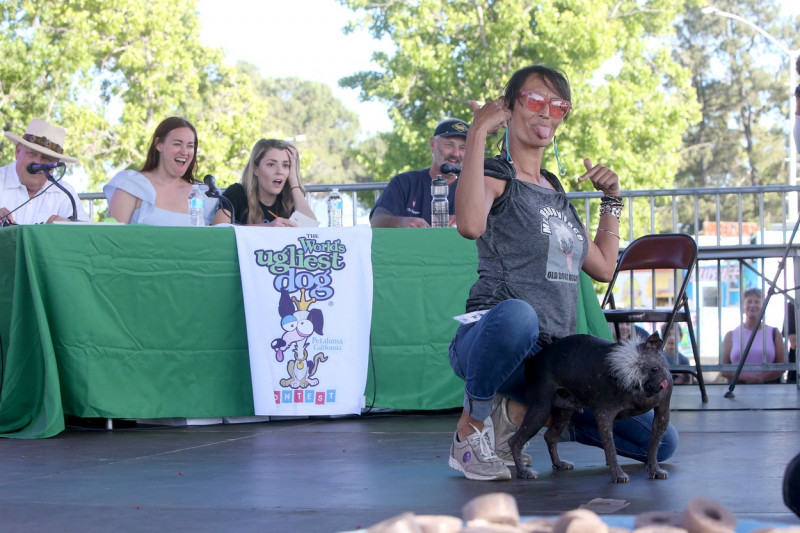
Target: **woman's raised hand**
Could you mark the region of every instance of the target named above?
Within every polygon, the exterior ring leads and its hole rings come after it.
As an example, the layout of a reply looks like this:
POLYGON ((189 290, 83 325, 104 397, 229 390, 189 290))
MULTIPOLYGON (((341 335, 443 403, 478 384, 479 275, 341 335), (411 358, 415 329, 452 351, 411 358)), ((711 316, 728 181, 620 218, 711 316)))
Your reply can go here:
POLYGON ((618 177, 616 173, 610 169, 601 165, 592 165, 591 159, 587 158, 584 161, 587 172, 578 178, 578 182, 582 182, 590 180, 595 189, 601 191, 608 196, 619 196, 621 192, 618 177))
POLYGON ((289 157, 290 161, 289 183, 292 187, 300 185, 299 180, 299 155, 297 149, 292 145, 288 145, 286 151, 289 157))
POLYGON ((477 101, 471 100, 467 101, 473 112, 473 121, 470 129, 476 128, 485 130, 487 136, 506 126, 511 114, 503 104, 502 98, 496 101, 488 100, 482 105, 477 101))

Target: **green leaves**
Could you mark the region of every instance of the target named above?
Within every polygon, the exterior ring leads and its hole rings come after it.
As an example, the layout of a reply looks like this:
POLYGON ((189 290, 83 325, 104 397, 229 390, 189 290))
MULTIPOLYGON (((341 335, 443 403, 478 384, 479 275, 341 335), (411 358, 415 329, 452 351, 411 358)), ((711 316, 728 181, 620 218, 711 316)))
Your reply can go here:
POLYGON ((301 176, 306 183, 340 183, 351 181, 359 168, 350 157, 359 127, 358 116, 336 100, 330 88, 322 83, 306 81, 294 78, 284 79, 262 79, 253 65, 240 64, 237 69, 254 84, 258 99, 262 101, 267 109, 266 114, 259 119, 258 126, 264 137, 300 139, 295 141, 301 156, 301 176))
MULTIPOLYGON (((573 89, 573 113, 558 131, 559 153, 569 171, 563 182, 568 191, 576 189, 585 156, 615 169, 625 189, 785 183, 787 90, 786 69, 793 65, 750 28, 718 16, 700 14, 700 0, 686 0, 683 5, 667 0, 381 0, 339 0, 359 17, 350 26, 362 25, 378 38, 391 37, 395 51, 373 53, 376 69, 342 78, 340 85, 360 89, 362 99, 386 102, 394 125, 393 131, 357 144, 358 118, 339 103, 325 85, 296 79, 266 80, 250 65, 226 66, 222 52, 201 45, 195 1, 95 0, 44 2, 0 0, 0 121, 4 129, 22 133, 31 118, 41 117, 68 128, 67 153, 78 156, 90 179, 89 190, 98 190, 119 167, 139 167, 156 123, 170 115, 183 115, 194 123, 199 133, 198 174, 213 173, 224 186, 237 180, 257 138, 307 136, 299 145, 305 181, 325 184, 367 179, 386 181, 400 171, 430 165, 427 141, 438 121, 449 116, 472 121, 468 100, 497 99, 513 71, 536 62, 558 67, 568 73, 573 89)), ((751 19, 795 50, 800 44, 796 26, 777 19, 775 0, 717 0, 717 7, 751 19)), ((13 159, 13 145, 0 143, 2 161, 13 159)), ((550 149, 543 162, 551 171, 557 167, 550 149)))
MULTIPOLYGON (((676 26, 677 41, 676 60, 689 71, 702 111, 702 119, 694 123, 684 134, 684 151, 676 183, 681 186, 706 187, 788 184, 787 146, 789 132, 786 127, 790 92, 788 85, 788 69, 794 67, 793 61, 749 25, 715 14, 702 14, 698 7, 690 6, 676 26)), ((773 0, 721 0, 715 4, 720 10, 735 14, 757 25, 784 43, 786 47, 797 49, 800 41, 796 31, 797 23, 778 19, 778 6, 773 0)), ((738 205, 722 205, 722 220, 737 220, 741 215, 738 205)), ((743 214, 745 219, 757 220, 758 205, 744 201, 743 214)), ((772 196, 766 212, 781 213, 781 199, 772 196)), ((713 204, 708 210, 701 206, 702 211, 713 212, 713 204)))
MULTIPOLYGON (((672 183, 682 132, 699 118, 688 72, 673 62, 667 45, 678 6, 667 0, 635 1, 573 0, 569 2, 518 0, 456 0, 452 1, 422 0, 412 3, 390 0, 377 4, 359 0, 347 0, 343 2, 358 12, 375 36, 390 35, 397 47, 394 56, 374 56, 386 73, 362 72, 342 80, 342 85, 361 88, 363 98, 387 102, 396 129, 385 139, 389 146, 387 157, 368 166, 384 180, 401 170, 428 166, 431 160, 425 145, 437 121, 449 116, 472 119, 467 100, 497 99, 513 71, 536 62, 561 68, 569 75, 573 87, 574 113, 558 132, 560 154, 570 172, 564 183, 568 189, 576 187, 576 179, 584 170, 582 162, 585 157, 610 166, 619 173, 624 188, 662 187, 672 183)), ((550 154, 544 164, 555 169, 555 159, 550 154)))
MULTIPOLYGON (((146 147, 158 122, 171 115, 183 115, 194 123, 198 131, 198 172, 236 176, 244 165, 251 147, 259 135, 258 127, 266 109, 253 91, 250 79, 223 64, 222 52, 201 46, 199 39, 199 25, 194 1, 166 0, 156 3, 139 0, 83 0, 71 2, 36 2, 24 1, 0 3, 3 17, 0 41, 6 60, 0 64, 0 117, 6 130, 23 131, 31 118, 40 116, 68 129, 66 151, 79 157, 90 180, 89 190, 97 190, 117 168, 142 166, 146 147)), ((0 153, 5 161, 13 159, 13 146, 4 142, 0 153)))

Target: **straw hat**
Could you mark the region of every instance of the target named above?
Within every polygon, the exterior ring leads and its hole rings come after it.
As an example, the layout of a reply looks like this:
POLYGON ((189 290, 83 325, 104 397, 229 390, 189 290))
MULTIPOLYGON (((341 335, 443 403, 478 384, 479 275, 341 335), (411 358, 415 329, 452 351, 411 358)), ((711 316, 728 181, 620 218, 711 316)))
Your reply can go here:
POLYGON ((79 160, 74 157, 63 155, 63 147, 66 136, 66 129, 51 125, 40 119, 36 118, 31 120, 25 133, 22 137, 10 132, 6 131, 4 136, 16 143, 20 143, 49 157, 69 163, 75 163, 79 160))

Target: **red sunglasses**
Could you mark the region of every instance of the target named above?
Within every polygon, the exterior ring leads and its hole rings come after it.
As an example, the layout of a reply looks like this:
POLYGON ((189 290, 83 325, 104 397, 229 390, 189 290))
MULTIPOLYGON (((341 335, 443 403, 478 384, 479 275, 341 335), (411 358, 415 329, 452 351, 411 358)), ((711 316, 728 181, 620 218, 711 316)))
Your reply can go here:
POLYGON ((537 92, 532 90, 523 90, 518 95, 520 103, 524 105, 530 110, 534 112, 542 111, 545 107, 549 105, 549 111, 551 116, 555 118, 563 118, 568 114, 571 108, 571 102, 560 98, 553 98, 549 99, 537 92))

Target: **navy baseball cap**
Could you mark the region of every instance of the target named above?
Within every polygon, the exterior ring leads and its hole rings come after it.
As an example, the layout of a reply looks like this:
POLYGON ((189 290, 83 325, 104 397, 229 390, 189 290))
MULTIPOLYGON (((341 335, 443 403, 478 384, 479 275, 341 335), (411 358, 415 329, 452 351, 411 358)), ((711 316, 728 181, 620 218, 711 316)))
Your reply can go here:
POLYGON ((446 137, 461 136, 466 137, 470 125, 467 123, 459 119, 447 119, 438 123, 434 132, 434 136, 446 137))

